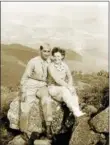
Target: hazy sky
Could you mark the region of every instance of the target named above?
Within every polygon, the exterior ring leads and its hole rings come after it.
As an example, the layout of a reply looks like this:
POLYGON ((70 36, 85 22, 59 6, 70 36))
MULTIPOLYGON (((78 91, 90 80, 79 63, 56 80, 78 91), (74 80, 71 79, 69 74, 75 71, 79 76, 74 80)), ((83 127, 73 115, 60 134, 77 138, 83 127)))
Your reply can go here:
POLYGON ((103 52, 107 54, 108 50, 107 46, 108 40, 107 36, 108 30, 108 3, 106 2, 2 2, 1 5, 1 37, 2 43, 18 43, 36 48, 40 44, 43 42, 48 42, 53 45, 58 45, 63 47, 75 49, 77 51, 81 53, 89 49, 97 49, 97 53, 99 51, 103 52))

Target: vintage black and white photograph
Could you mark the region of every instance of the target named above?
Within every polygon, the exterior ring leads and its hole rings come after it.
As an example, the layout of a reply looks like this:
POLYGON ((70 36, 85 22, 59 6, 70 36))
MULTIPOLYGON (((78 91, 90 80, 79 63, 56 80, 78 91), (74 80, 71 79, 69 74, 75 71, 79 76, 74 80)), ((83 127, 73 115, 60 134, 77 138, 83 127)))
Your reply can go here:
POLYGON ((1 2, 1 111, 0 115, 1 145, 109 145, 109 83, 108 60, 108 2, 33 2, 1 2))

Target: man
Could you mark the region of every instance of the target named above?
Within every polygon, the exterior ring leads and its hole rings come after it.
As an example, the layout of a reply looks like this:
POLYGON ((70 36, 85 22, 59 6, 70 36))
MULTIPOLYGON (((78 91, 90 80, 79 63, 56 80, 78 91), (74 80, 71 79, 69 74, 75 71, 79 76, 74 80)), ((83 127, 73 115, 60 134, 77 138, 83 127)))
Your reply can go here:
POLYGON ((28 62, 26 69, 21 80, 21 93, 22 91, 21 100, 21 130, 26 132, 28 125, 28 118, 30 109, 32 106, 33 101, 36 99, 36 95, 41 101, 43 111, 43 113, 47 128, 47 134, 51 133, 50 132, 50 127, 52 119, 51 104, 51 99, 48 93, 47 80, 47 69, 48 65, 50 62, 49 56, 50 56, 51 49, 49 45, 48 44, 44 44, 46 45, 40 46, 40 56, 33 58, 28 62))

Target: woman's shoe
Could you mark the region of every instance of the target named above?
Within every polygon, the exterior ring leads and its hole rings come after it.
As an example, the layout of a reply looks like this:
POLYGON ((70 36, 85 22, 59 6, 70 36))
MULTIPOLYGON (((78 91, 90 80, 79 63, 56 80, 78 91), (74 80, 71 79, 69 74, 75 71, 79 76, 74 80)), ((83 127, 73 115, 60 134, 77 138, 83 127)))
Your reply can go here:
POLYGON ((77 111, 76 116, 79 117, 86 115, 87 114, 81 111, 79 112, 78 113, 77 111))

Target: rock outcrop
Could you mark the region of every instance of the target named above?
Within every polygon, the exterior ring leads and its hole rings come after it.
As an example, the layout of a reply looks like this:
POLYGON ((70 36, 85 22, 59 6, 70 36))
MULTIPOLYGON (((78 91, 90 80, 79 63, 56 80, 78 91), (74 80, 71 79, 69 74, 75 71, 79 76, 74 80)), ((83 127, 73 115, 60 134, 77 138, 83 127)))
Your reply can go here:
MULTIPOLYGON (((30 114, 28 120, 28 128, 25 132, 25 117, 24 118, 24 122, 22 117, 22 119, 20 119, 21 114, 19 113, 21 113, 20 106, 20 101, 18 97, 12 101, 10 105, 10 108, 7 115, 8 118, 10 123, 10 128, 20 130, 23 132, 24 132, 30 137, 30 136, 32 133, 33 132, 42 133, 45 127, 43 123, 44 122, 42 114, 42 108, 39 104, 39 101, 36 97, 36 100, 34 101, 29 114, 30 114)), ((60 131, 62 126, 62 122, 64 117, 64 112, 60 103, 55 101, 54 99, 52 102, 53 109, 52 107, 53 116, 53 120, 51 126, 52 134, 55 135, 53 134, 58 134, 60 131)), ((72 125, 73 124, 69 122, 69 119, 66 123, 68 127, 72 125)), ((69 117, 69 114, 68 115, 69 117)))
POLYGON ((26 145, 26 141, 20 136, 22 135, 19 135, 15 137, 14 136, 13 140, 12 140, 7 144, 10 145, 26 145))
POLYGON ((20 101, 18 96, 17 98, 16 98, 11 102, 9 112, 8 110, 7 116, 9 120, 10 124, 10 128, 19 130, 19 119, 20 115, 19 117, 20 111, 20 101))
POLYGON ((104 133, 108 133, 109 131, 109 108, 107 108, 101 112, 94 117, 93 118, 90 122, 91 124, 97 132, 102 133, 100 132, 104 133))
POLYGON ((46 139, 42 140, 44 139, 40 140, 36 140, 34 141, 34 145, 51 145, 51 141, 46 139))
MULTIPOLYGON (((54 99, 52 102, 53 120, 51 125, 52 135, 53 137, 63 134, 67 133, 69 129, 73 128, 72 134, 69 143, 69 145, 96 145, 101 143, 101 145, 105 145, 107 141, 106 141, 107 136, 104 134, 108 134, 109 128, 109 123, 108 114, 109 108, 107 108, 99 113, 98 112, 99 110, 92 105, 88 105, 86 104, 82 105, 82 110, 88 114, 77 119, 75 119, 73 115, 70 113, 65 104, 61 105, 61 103, 57 102, 54 99), (92 115, 96 115, 93 118, 92 117, 91 119, 92 115), (66 116, 65 114, 66 111, 66 116)), ((22 135, 18 135, 13 138, 8 144, 9 145, 26 145, 27 141, 31 139, 33 145, 51 145, 51 141, 44 135, 45 139, 41 137, 42 138, 36 136, 31 138, 32 134, 35 133, 41 134, 44 133, 45 126, 42 109, 42 106, 41 106, 38 98, 34 101, 30 110, 28 121, 28 128, 27 130, 23 129, 25 128, 25 116, 24 119, 24 123, 20 118, 21 113, 20 106, 20 101, 18 96, 17 98, 12 101, 10 105, 10 108, 7 115, 8 118, 10 123, 10 128, 14 129, 19 130, 25 133, 27 137, 25 140, 22 135)))
POLYGON ((85 112, 90 116, 97 113, 98 109, 92 105, 85 105, 85 106, 83 110, 85 112))
POLYGON ((89 118, 87 117, 80 117, 82 118, 78 119, 78 123, 76 127, 75 126, 75 130, 74 130, 70 140, 70 144, 68 145, 96 145, 96 144, 99 140, 99 135, 94 132, 90 129, 90 127, 88 123, 89 118))

